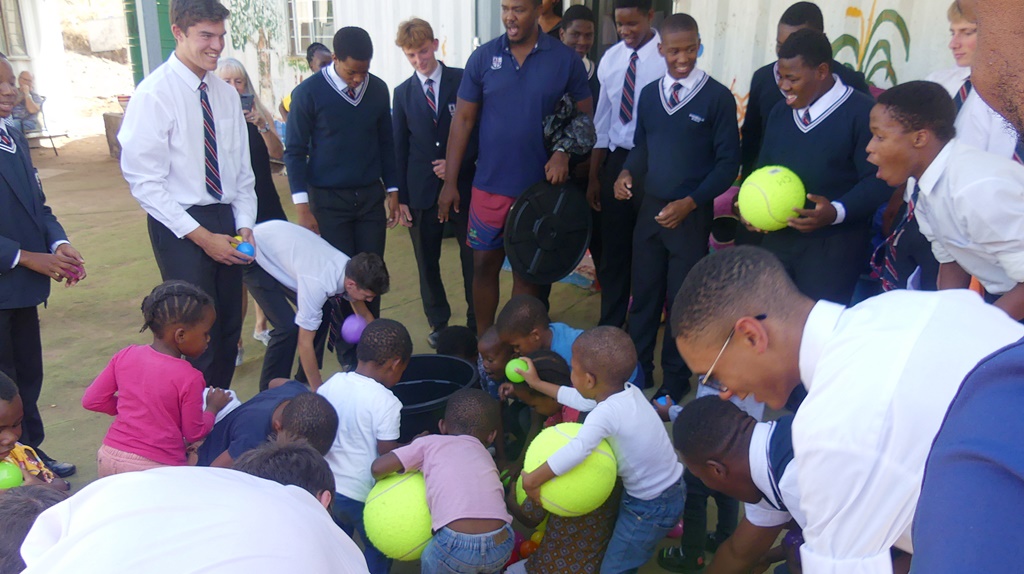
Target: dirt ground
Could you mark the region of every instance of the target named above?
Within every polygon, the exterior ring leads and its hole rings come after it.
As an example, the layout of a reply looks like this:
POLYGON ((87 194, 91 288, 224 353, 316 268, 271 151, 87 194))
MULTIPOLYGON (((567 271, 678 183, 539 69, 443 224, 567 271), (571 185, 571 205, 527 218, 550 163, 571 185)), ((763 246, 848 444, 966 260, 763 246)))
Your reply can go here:
MULTIPOLYGON (((71 480, 75 492, 96 478, 95 453, 111 421, 109 416, 85 411, 79 403, 83 392, 116 351, 130 344, 150 344, 151 334, 138 332, 142 322, 139 308, 143 297, 161 280, 148 241, 145 214, 131 196, 115 159, 109 156, 104 136, 61 142, 59 158, 48 148, 33 149, 32 155, 50 205, 87 262, 88 278, 73 289, 55 285, 47 307, 40 312, 46 378, 40 404, 47 430, 46 451, 55 458, 77 464, 79 471, 71 480)), ((408 233, 400 227, 388 232, 385 260, 392 275, 392 291, 383 298, 382 315, 403 321, 413 337, 415 353, 432 353, 425 340, 429 329, 422 311, 415 264, 408 233)), ((560 283, 553 288, 551 299, 552 319, 583 328, 595 325, 599 309, 599 294, 560 283)), ((252 338, 254 315, 250 311, 243 326, 244 364, 237 369, 232 387, 244 401, 255 394, 265 346, 252 338)), ((454 238, 445 241, 442 268, 453 312, 452 325, 465 321, 465 304, 460 295, 458 260, 454 238)), ((288 215, 295 219, 285 177, 274 176, 288 215)), ((501 290, 506 299, 511 289, 511 274, 503 273, 501 290)), ((415 572, 414 564, 396 564, 393 573, 415 572)), ((338 367, 335 361, 328 357, 325 374, 338 367)), ((641 571, 660 571, 653 561, 641 571)))

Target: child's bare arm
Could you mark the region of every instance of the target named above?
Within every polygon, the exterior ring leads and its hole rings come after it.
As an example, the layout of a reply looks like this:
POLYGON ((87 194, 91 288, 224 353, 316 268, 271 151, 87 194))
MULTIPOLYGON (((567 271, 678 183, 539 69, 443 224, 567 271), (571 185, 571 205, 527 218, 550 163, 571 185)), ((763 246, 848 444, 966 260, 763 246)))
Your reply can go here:
POLYGON ((399 458, 392 452, 387 452, 375 460, 371 466, 371 472, 375 479, 379 479, 393 473, 404 472, 404 467, 399 458))
POLYGON ((532 472, 522 474, 523 487, 528 496, 533 500, 540 501, 540 489, 542 485, 551 480, 556 476, 546 461, 545 463, 532 472))
POLYGON ((378 440, 377 445, 378 455, 382 456, 389 453, 393 450, 403 445, 396 440, 394 441, 388 441, 378 440))
POLYGON ((527 363, 528 369, 525 371, 518 369, 514 370, 524 377, 526 383, 533 389, 545 395, 557 400, 559 390, 562 386, 541 380, 538 375, 532 360, 527 357, 521 357, 522 360, 527 363))

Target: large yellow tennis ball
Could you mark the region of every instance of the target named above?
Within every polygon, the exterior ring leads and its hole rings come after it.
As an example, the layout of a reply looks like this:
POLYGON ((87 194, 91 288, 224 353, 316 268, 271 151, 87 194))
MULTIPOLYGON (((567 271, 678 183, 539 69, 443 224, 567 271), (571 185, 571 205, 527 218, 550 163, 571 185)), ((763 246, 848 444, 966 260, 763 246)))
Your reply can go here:
POLYGON ((738 194, 738 206, 742 217, 753 226, 765 231, 773 231, 786 228, 788 219, 797 216, 792 210, 804 208, 806 198, 804 185, 798 176, 788 168, 781 166, 765 166, 751 173, 743 183, 738 194))
POLYGON ((431 517, 426 498, 426 490, 423 475, 419 472, 392 475, 378 481, 369 494, 364 509, 364 524, 367 535, 374 545, 388 557, 401 561, 417 560, 432 537, 431 517))
MULTIPOLYGON (((607 500, 615 485, 617 474, 617 462, 610 445, 603 439, 587 458, 569 472, 546 483, 540 488, 541 504, 549 512, 562 516, 579 516, 592 512, 607 500)), ((562 423, 542 431, 529 445, 524 461, 524 471, 533 472, 577 435, 582 425, 577 423, 562 423)), ((520 480, 517 484, 517 498, 525 496, 520 480)))

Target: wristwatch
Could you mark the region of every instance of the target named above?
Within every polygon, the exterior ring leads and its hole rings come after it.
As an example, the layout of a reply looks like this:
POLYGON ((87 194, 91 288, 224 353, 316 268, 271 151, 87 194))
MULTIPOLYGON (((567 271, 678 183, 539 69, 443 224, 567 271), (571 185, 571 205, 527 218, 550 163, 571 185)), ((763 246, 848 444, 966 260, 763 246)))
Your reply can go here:
POLYGON ((264 134, 270 130, 269 124, 265 123, 264 126, 259 128, 258 131, 260 134, 264 134))

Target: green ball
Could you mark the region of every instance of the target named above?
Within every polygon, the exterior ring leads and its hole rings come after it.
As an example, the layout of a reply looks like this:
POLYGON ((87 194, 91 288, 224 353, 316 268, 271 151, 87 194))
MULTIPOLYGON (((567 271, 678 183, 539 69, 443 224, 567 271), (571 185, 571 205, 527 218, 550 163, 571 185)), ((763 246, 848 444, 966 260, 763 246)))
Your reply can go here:
POLYGON ((518 369, 525 372, 529 370, 528 364, 522 358, 516 358, 511 360, 506 364, 505 373, 507 380, 514 383, 521 383, 525 381, 525 378, 515 371, 518 369))
POLYGON ((788 168, 781 166, 766 166, 755 171, 747 177, 740 189, 737 200, 741 217, 753 226, 765 231, 775 231, 787 227, 787 219, 797 216, 793 210, 803 208, 806 201, 806 191, 800 178, 788 168))
MULTIPOLYGON (((587 514, 595 510, 605 502, 614 488, 617 476, 617 461, 607 440, 602 440, 590 455, 581 463, 570 471, 547 482, 540 488, 541 506, 555 515, 571 517, 587 514)), ((562 423, 544 430, 529 445, 524 461, 524 472, 533 472, 577 435, 582 425, 578 423, 562 423)), ((525 495, 520 481, 517 485, 517 500, 525 495)))
POLYGON ((427 504, 425 482, 423 476, 420 472, 391 475, 378 481, 369 493, 364 510, 364 524, 367 535, 374 546, 390 558, 401 561, 410 561, 417 560, 432 537, 431 515, 427 504))
POLYGON ((0 490, 3 490, 20 486, 24 480, 23 474, 19 466, 13 463, 6 461, 0 461, 0 490))

